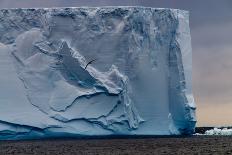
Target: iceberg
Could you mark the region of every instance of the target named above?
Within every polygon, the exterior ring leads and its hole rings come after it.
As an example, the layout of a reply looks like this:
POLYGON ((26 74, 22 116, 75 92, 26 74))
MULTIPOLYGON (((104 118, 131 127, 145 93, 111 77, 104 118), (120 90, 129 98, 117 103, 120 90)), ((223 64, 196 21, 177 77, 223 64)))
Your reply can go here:
POLYGON ((191 74, 192 69, 191 40, 189 26, 189 15, 187 11, 175 9, 169 9, 142 7, 123 7, 90 7, 68 8, 34 8, 0 9, 0 139, 24 139, 54 137, 69 137, 133 135, 171 135, 190 134, 194 133, 196 120, 195 115, 195 105, 192 93, 191 74))
POLYGON ((201 135, 206 136, 204 135, 211 136, 218 135, 227 136, 231 136, 232 134, 232 129, 230 128, 223 128, 225 127, 219 128, 215 127, 211 129, 205 131, 205 133, 195 133, 195 135, 199 136, 203 136, 201 135))

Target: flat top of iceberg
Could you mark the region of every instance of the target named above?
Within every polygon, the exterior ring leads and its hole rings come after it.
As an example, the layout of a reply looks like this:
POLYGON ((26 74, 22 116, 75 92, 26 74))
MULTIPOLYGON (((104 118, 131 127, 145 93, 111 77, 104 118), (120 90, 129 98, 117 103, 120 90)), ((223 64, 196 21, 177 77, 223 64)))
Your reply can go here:
POLYGON ((46 8, 41 7, 29 8, 0 8, 0 10, 9 10, 26 9, 24 10, 31 9, 36 9, 34 10, 41 9, 47 10, 54 9, 72 9, 85 8, 83 9, 87 8, 90 9, 88 8, 97 9, 104 9, 119 8, 129 9, 132 8, 146 9, 159 10, 168 10, 179 11, 188 12, 190 11, 180 9, 170 8, 157 8, 153 7, 137 6, 99 6, 95 7, 91 6, 81 6, 79 7, 52 7, 48 8, 44 7, 46 8))

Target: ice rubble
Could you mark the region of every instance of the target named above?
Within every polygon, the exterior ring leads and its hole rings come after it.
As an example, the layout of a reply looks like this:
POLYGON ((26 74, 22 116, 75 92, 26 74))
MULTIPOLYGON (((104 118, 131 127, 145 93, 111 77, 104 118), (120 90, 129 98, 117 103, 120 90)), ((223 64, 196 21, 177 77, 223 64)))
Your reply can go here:
POLYGON ((214 129, 206 130, 204 134, 201 134, 197 133, 194 135, 219 135, 228 136, 232 135, 232 129, 230 128, 212 128, 214 129))
POLYGON ((7 139, 38 138, 54 136, 93 136, 116 135, 155 135, 190 134, 194 132, 195 124, 195 106, 191 89, 191 43, 187 11, 171 9, 161 9, 141 7, 97 7, 93 8, 84 7, 80 8, 11 9, 0 9, 0 116, 0 139, 7 139), (97 60, 85 69, 86 64, 93 59, 97 60))

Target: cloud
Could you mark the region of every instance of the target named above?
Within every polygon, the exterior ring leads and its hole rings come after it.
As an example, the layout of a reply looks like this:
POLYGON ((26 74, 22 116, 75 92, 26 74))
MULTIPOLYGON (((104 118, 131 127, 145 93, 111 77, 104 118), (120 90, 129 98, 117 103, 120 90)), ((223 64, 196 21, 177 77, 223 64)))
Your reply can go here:
POLYGON ((22 7, 22 8, 39 7, 46 7, 59 6, 61 3, 57 0, 37 0, 39 1, 35 0, 0 0, 0 7, 3 8, 17 8, 22 7))
POLYGON ((205 104, 220 104, 229 103, 232 99, 232 79, 231 81, 232 73, 232 46, 231 42, 232 38, 232 33, 231 29, 232 25, 232 21, 231 23, 218 24, 212 25, 206 25, 192 30, 193 54, 193 88, 195 97, 198 105, 205 104))
POLYGON ((200 52, 203 54, 196 56, 198 57, 194 57, 193 70, 193 88, 195 97, 198 104, 220 104, 227 103, 231 101, 232 101, 232 79, 231 81, 232 73, 232 60, 231 62, 232 54, 232 45, 227 45, 229 46, 214 47, 210 48, 199 48, 197 49, 200 54, 200 52))
POLYGON ((0 7, 3 8, 7 8, 30 7, 72 7, 77 6, 75 7, 84 6, 108 6, 113 5, 111 6, 120 5, 138 5, 140 0, 100 0, 0 0, 0 7))
MULTIPOLYGON (((232 20, 228 22, 219 22, 203 24, 202 25, 197 27, 191 28, 191 32, 193 48, 204 47, 213 47, 225 45, 230 45, 232 40, 232 20)), ((232 15, 232 12, 231 13, 232 15)))

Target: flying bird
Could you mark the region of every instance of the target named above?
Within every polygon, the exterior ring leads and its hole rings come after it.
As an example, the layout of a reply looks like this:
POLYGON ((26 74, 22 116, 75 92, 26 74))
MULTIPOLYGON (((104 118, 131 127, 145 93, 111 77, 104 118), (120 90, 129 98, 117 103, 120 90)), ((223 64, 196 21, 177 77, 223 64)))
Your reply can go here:
POLYGON ((86 69, 88 65, 92 64, 93 62, 97 60, 98 59, 94 59, 90 61, 86 64, 85 69, 86 69))

